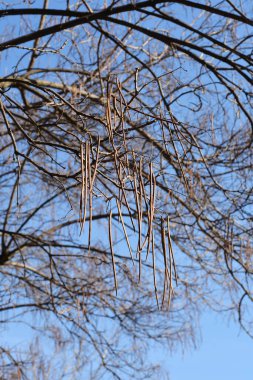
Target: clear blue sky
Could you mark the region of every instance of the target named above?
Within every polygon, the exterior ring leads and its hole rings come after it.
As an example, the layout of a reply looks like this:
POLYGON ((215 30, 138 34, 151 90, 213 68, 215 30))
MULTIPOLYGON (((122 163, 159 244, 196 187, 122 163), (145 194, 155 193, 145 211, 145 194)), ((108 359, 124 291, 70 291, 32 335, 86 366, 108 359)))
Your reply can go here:
POLYGON ((198 349, 188 351, 183 355, 180 353, 164 358, 166 366, 169 370, 170 379, 173 380, 253 380, 253 340, 246 335, 242 330, 241 332, 238 325, 231 321, 229 324, 219 316, 212 313, 208 314, 206 313, 203 317, 201 322, 202 328, 202 341, 198 349))

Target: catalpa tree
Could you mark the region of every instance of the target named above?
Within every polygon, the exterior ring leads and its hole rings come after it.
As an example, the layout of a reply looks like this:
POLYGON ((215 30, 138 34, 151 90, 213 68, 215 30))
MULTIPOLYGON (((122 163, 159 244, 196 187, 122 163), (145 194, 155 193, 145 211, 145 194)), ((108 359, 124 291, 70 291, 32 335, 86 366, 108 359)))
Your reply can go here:
POLYGON ((17 339, 16 344, 1 342, 1 369, 3 378, 22 379, 80 378, 101 379, 153 378, 161 363, 150 351, 156 344, 173 350, 180 344, 194 344, 199 312, 208 308, 232 313, 246 332, 252 336, 252 230, 253 226, 252 139, 252 21, 249 17, 253 12, 250 2, 237 0, 211 1, 71 1, 51 2, 45 1, 1 2, 0 14, 2 30, 0 45, 2 74, 0 78, 1 184, 1 253, 0 262, 1 280, 0 307, 2 328, 17 339), (21 345, 17 335, 24 331, 27 344, 21 345))

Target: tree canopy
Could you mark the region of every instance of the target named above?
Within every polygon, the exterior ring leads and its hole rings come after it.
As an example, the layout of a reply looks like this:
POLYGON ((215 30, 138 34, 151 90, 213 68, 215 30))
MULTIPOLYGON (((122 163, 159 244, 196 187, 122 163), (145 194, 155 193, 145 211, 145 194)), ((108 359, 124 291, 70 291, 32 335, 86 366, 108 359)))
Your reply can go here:
POLYGON ((0 157, 1 257, 0 315, 3 329, 30 329, 25 347, 1 345, 0 364, 3 378, 31 379, 76 378, 84 373, 91 379, 154 378, 156 371, 162 370, 149 351, 153 344, 161 344, 171 350, 178 346, 194 343, 199 313, 207 308, 220 312, 230 312, 248 334, 252 336, 252 283, 253 265, 252 242, 253 217, 252 144, 253 129, 252 106, 253 59, 252 42, 253 8, 250 2, 237 0, 209 1, 120 1, 37 1, 1 2, 0 17, 2 28, 0 44, 1 63, 0 92, 0 157))

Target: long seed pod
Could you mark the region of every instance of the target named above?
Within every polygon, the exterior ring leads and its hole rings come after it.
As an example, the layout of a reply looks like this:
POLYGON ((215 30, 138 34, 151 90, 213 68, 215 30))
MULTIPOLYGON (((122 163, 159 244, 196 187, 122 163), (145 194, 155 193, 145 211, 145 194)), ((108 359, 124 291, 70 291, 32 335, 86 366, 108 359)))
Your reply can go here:
POLYGON ((100 147, 100 137, 98 137, 97 146, 96 155, 96 159, 94 168, 93 175, 91 183, 91 189, 93 189, 94 183, 96 178, 98 166, 99 161, 100 147))
POLYGON ((168 276, 169 278, 168 271, 167 255, 166 246, 165 231, 163 218, 161 216, 161 222, 160 226, 161 230, 161 237, 162 247, 164 262, 164 287, 162 301, 162 306, 164 305, 166 294, 166 288, 168 288, 168 276))
POLYGON ((131 246, 129 240, 125 226, 124 220, 122 214, 120 204, 118 200, 116 198, 116 201, 119 213, 120 219, 123 229, 126 240, 128 246, 129 252, 134 266, 134 262, 132 252, 131 246))
POLYGON ((148 230, 147 234, 148 238, 147 250, 146 259, 147 260, 149 254, 151 239, 152 235, 152 231, 154 212, 154 201, 155 201, 154 197, 155 193, 154 192, 153 175, 152 162, 150 162, 149 166, 150 170, 149 177, 149 192, 150 194, 149 199, 149 203, 148 222, 148 230))
POLYGON ((87 172, 88 176, 89 194, 89 223, 88 242, 88 252, 90 252, 91 239, 92 229, 92 214, 93 206, 92 183, 91 165, 90 160, 90 144, 88 141, 87 148, 87 172))
POLYGON ((129 204, 127 198, 124 186, 124 183, 121 176, 121 163, 119 160, 119 166, 117 163, 117 150, 115 150, 114 154, 115 166, 119 182, 120 186, 119 187, 119 193, 120 191, 121 189, 121 195, 119 194, 119 198, 121 203, 122 202, 122 198, 124 198, 127 209, 128 209, 129 215, 133 229, 135 232, 135 227, 129 204))
POLYGON ((117 282, 116 269, 114 255, 113 245, 112 236, 112 211, 111 209, 109 216, 109 239, 111 255, 114 278, 114 282, 116 295, 117 297, 118 284, 117 282))
POLYGON ((174 255, 172 244, 171 236, 170 231, 170 226, 169 215, 167 218, 168 237, 168 244, 171 258, 173 266, 174 273, 176 284, 177 286, 178 282, 178 278, 176 266, 174 255))
POLYGON ((156 278, 156 268, 155 251, 155 247, 154 230, 152 233, 152 258, 153 276, 154 285, 155 295, 158 309, 159 311, 159 303, 158 294, 156 278))
POLYGON ((82 142, 80 148, 81 166, 81 188, 80 205, 79 210, 80 228, 80 234, 81 234, 83 229, 85 220, 83 214, 83 210, 85 199, 85 182, 84 163, 84 157, 83 144, 82 142))
POLYGON ((134 173, 134 188, 136 204, 138 221, 138 243, 137 254, 139 258, 139 283, 141 280, 142 265, 141 254, 141 221, 142 217, 141 216, 140 203, 138 190, 136 176, 134 173))
POLYGON ((142 195, 140 191, 140 186, 138 190, 137 176, 138 170, 134 151, 132 151, 132 155, 134 164, 135 171, 133 176, 134 180, 134 189, 136 205, 138 220, 138 251, 140 254, 141 250, 141 245, 142 227, 142 204, 141 206, 142 201, 141 197, 142 195))

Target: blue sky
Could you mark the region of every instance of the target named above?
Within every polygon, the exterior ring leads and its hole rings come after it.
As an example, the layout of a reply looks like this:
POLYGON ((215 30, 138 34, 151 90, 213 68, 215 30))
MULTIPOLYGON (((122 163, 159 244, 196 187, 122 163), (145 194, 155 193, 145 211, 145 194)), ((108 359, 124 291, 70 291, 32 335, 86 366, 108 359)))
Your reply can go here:
POLYGON ((202 341, 197 349, 186 351, 184 354, 178 353, 169 357, 164 357, 164 363, 169 370, 170 380, 176 380, 253 380, 253 340, 243 332, 236 323, 232 321, 228 322, 220 316, 213 313, 209 314, 205 313, 201 321, 202 337, 202 341))

